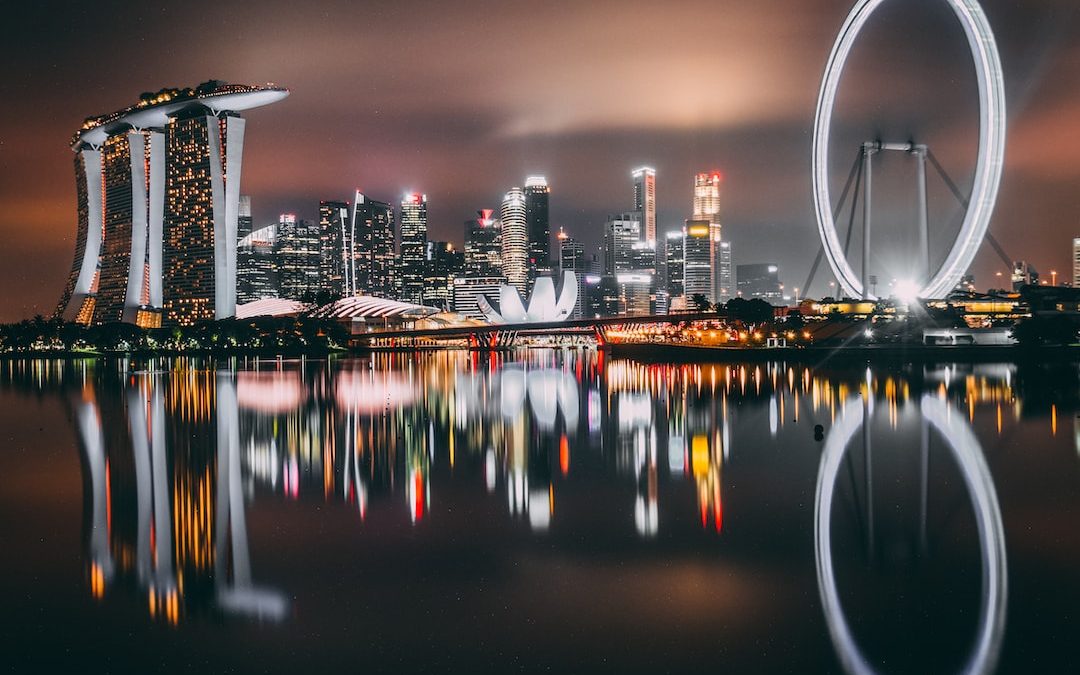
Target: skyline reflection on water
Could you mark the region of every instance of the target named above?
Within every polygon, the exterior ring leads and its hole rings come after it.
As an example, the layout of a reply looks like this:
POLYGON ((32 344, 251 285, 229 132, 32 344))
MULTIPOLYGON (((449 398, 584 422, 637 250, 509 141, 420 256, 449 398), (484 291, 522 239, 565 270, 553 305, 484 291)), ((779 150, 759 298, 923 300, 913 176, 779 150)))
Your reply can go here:
MULTIPOLYGON (((20 406, 53 404, 54 432, 66 431, 70 447, 41 468, 78 464, 75 513, 40 512, 9 530, 80 526, 81 547, 47 554, 78 562, 81 596, 55 600, 49 629, 86 635, 109 627, 144 638, 112 655, 120 671, 156 642, 179 654, 194 638, 228 664, 257 643, 265 649, 241 668, 282 669, 298 651, 349 664, 361 648, 374 669, 673 670, 726 664, 736 669, 871 672, 976 672, 1023 663, 1055 664, 1052 636, 1076 627, 1067 610, 1080 598, 1078 582, 1059 574, 1080 562, 1074 525, 1080 499, 1080 430, 1076 366, 1050 369, 1006 364, 817 369, 800 365, 648 365, 586 353, 533 351, 509 358, 452 352, 325 361, 157 359, 105 361, 11 361, 0 364, 0 390, 17 446, 20 406), (1056 601, 1041 597, 1047 583, 1058 589, 1056 601)), ((21 469, 7 461, 1 467, 18 484, 21 469)), ((44 639, 26 625, 26 640, 44 639)), ((76 645, 70 661, 85 662, 76 645)))

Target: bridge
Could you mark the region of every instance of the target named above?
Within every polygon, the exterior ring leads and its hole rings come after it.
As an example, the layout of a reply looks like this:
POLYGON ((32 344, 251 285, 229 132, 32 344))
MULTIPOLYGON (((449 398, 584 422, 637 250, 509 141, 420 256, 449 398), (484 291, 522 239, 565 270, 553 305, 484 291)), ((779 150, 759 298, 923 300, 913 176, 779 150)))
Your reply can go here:
POLYGON ((471 348, 488 351, 514 348, 521 336, 579 336, 592 337, 601 347, 609 343, 608 333, 613 327, 622 330, 632 330, 646 326, 668 324, 676 325, 705 321, 727 321, 725 313, 709 312, 690 312, 665 315, 620 316, 547 322, 491 324, 487 325, 421 329, 409 329, 355 333, 351 337, 351 344, 375 349, 400 348, 415 348, 438 345, 443 342, 466 340, 471 348))

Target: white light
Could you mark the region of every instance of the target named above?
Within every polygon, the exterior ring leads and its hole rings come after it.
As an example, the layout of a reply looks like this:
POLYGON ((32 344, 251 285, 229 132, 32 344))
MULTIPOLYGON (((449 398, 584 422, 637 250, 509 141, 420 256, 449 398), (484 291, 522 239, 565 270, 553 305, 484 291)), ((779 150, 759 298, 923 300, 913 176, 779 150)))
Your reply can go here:
POLYGON ((917 301, 919 294, 919 290, 918 286, 914 281, 907 279, 899 280, 895 285, 895 296, 902 304, 907 305, 917 301))
MULTIPOLYGON (((1002 69, 994 37, 985 14, 976 0, 946 0, 962 24, 974 59, 980 99, 979 147, 970 204, 957 237, 943 264, 916 296, 927 298, 942 297, 955 287, 972 262, 985 235, 996 200, 1003 167, 1006 126, 1006 115, 1002 69)), ((829 58, 818 97, 812 152, 813 189, 818 228, 830 266, 843 289, 853 297, 873 297, 863 293, 862 283, 843 253, 832 212, 832 203, 828 177, 830 128, 837 91, 846 60, 859 33, 873 13, 885 0, 858 0, 842 26, 829 58)))

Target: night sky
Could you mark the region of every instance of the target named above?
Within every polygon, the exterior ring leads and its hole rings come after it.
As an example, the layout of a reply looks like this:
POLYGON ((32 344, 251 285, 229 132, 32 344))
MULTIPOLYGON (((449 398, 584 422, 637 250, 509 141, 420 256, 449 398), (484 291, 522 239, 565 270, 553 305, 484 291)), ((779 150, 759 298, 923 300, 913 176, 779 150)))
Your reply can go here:
MULTIPOLYGON (((592 245, 599 244, 605 215, 632 207, 631 169, 644 163, 656 167, 660 230, 672 229, 690 216, 692 175, 715 168, 724 172, 724 237, 733 241, 736 263, 778 262, 784 283, 802 286, 818 244, 810 190, 809 160, 814 106, 826 57, 851 3, 847 0, 561 1, 395 2, 325 1, 28 3, 6 4, 0 34, 3 69, 0 90, 0 321, 53 311, 71 264, 77 218, 70 137, 85 117, 130 105, 141 92, 217 79, 241 83, 277 83, 293 92, 284 102, 248 112, 241 191, 252 196, 256 225, 287 212, 314 219, 319 199, 348 199, 356 186, 375 198, 396 203, 406 189, 428 193, 431 237, 462 243, 462 223, 480 207, 497 208, 504 192, 532 173, 545 174, 552 188, 552 223, 592 245)), ((1001 48, 1008 95, 1010 131, 1002 190, 991 229, 1010 255, 1068 278, 1071 237, 1080 235, 1080 32, 1072 0, 982 0, 1001 48)), ((926 141, 961 185, 970 184, 977 120, 974 72, 960 26, 942 0, 895 0, 879 10, 854 53, 841 89, 834 129, 834 192, 838 193, 859 141, 873 139, 926 141)), ((882 227, 885 269, 902 269, 912 214, 913 171, 902 157, 885 158, 877 175, 876 227, 882 227)), ((936 242, 947 243, 959 209, 938 183, 929 190, 936 242)), ((990 285, 1003 264, 985 245, 973 269, 980 289, 990 285)))

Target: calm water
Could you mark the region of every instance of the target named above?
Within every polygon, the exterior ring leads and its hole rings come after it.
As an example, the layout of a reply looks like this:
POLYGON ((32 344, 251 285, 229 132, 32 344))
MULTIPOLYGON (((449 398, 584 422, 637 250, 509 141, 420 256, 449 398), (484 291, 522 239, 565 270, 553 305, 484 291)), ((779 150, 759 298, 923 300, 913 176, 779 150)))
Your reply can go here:
POLYGON ((580 353, 537 351, 507 359, 448 354, 328 361, 162 360, 0 363, 0 522, 5 661, 17 669, 264 671, 428 672, 956 672, 965 671, 1042 672, 1072 669, 1080 624, 1080 431, 1077 366, 949 365, 880 369, 786 365, 649 366, 580 353))

